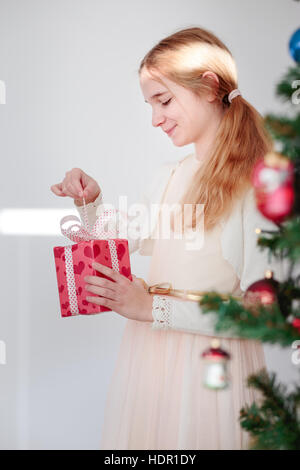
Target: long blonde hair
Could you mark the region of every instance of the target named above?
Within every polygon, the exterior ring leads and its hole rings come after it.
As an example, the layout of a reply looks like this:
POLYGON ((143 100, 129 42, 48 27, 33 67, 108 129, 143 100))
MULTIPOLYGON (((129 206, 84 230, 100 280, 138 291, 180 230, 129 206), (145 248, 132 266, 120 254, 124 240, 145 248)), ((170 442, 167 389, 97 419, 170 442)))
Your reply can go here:
MULTIPOLYGON (((212 33, 199 27, 191 27, 177 32, 163 39, 152 48, 141 61, 138 71, 140 75, 144 68, 152 75, 154 79, 166 86, 159 76, 163 75, 177 84, 190 90, 199 96, 213 91, 224 112, 214 143, 208 156, 195 174, 192 182, 179 204, 204 204, 204 225, 206 230, 213 228, 218 221, 229 213, 235 200, 251 187, 251 175, 255 162, 269 151, 273 150, 273 143, 270 136, 265 127, 263 118, 253 106, 241 96, 234 98, 231 103, 226 102, 226 95, 238 87, 236 65, 231 53, 221 40, 212 33), (218 76, 219 86, 208 77, 201 77, 205 71, 213 72, 218 76)), ((192 226, 196 225, 196 214, 193 209, 192 226)), ((170 224, 174 231, 174 219, 170 224)))

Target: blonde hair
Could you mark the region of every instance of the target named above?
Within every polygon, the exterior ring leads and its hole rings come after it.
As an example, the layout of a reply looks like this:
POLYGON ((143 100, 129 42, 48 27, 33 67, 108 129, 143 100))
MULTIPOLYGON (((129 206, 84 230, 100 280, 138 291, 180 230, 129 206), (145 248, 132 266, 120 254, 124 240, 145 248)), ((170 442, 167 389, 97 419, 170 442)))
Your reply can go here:
MULTIPOLYGON (((156 72, 163 76, 201 96, 207 92, 214 92, 218 101, 224 112, 215 140, 208 157, 204 161, 195 174, 192 182, 179 204, 204 204, 204 225, 206 230, 213 228, 218 221, 229 213, 235 200, 251 187, 251 175, 255 162, 269 151, 273 150, 273 143, 271 137, 267 131, 262 117, 254 107, 240 95, 234 98, 230 104, 222 99, 234 89, 238 88, 236 64, 228 48, 213 33, 198 27, 191 27, 177 32, 163 39, 150 50, 141 61, 138 72, 140 75, 144 67, 153 78, 166 86, 164 82, 156 72), (208 77, 201 77, 205 71, 213 72, 218 76, 219 86, 208 77)), ((196 213, 193 209, 192 226, 196 224, 196 213)), ((174 223, 172 219, 171 226, 174 231, 174 223)))

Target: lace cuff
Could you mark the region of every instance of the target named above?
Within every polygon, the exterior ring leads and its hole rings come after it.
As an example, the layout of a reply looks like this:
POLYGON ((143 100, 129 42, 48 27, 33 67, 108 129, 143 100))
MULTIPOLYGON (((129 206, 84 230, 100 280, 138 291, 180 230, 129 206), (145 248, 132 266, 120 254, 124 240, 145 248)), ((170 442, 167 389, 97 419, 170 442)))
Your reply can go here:
POLYGON ((152 329, 167 329, 171 328, 172 312, 172 301, 165 297, 158 295, 154 295, 153 298, 152 311, 152 315, 154 319, 152 325, 152 329))

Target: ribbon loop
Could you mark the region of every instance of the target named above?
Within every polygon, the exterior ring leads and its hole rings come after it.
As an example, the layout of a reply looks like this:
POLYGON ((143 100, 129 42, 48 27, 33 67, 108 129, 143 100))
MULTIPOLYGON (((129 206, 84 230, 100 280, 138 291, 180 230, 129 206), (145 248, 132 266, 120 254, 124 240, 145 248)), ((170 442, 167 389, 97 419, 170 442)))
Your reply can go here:
POLYGON ((162 283, 155 284, 153 285, 148 287, 148 292, 150 293, 154 293, 159 295, 165 295, 169 294, 172 289, 172 284, 168 282, 164 282, 162 283))
POLYGON ((104 210, 100 216, 97 216, 94 226, 90 229, 85 199, 83 197, 83 211, 84 225, 82 224, 80 219, 76 216, 72 215, 68 215, 63 217, 60 222, 61 232, 66 237, 75 242, 88 241, 95 239, 117 238, 117 231, 113 223, 113 227, 106 231, 105 226, 106 223, 115 220, 116 210, 114 209, 104 210), (67 228, 63 227, 68 221, 73 221, 80 222, 71 225, 67 228))

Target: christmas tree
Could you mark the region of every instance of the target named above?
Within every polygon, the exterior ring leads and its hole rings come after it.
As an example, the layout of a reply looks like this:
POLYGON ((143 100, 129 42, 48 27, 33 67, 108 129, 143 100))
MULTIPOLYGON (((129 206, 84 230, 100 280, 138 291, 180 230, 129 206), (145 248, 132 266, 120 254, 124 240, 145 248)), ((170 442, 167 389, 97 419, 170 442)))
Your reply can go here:
MULTIPOLYGON (((276 225, 277 229, 273 231, 266 231, 256 228, 258 249, 267 250, 270 257, 275 257, 288 266, 286 279, 282 282, 276 281, 276 272, 266 270, 264 279, 258 280, 249 286, 242 300, 238 300, 232 296, 225 298, 216 292, 210 292, 203 296, 199 303, 204 313, 214 312, 218 313, 214 331, 221 333, 230 329, 240 337, 259 340, 265 343, 276 343, 284 347, 294 345, 295 349, 294 364, 300 364, 300 333, 300 157, 300 28, 292 36, 289 43, 289 51, 295 63, 288 71, 277 86, 276 91, 278 98, 291 104, 291 117, 269 114, 264 117, 265 126, 273 138, 276 146, 281 150, 269 153, 255 165, 252 179, 256 197, 257 210, 265 217, 276 225)), ((262 391, 263 401, 259 406, 255 403, 240 410, 240 425, 253 437, 251 449, 279 449, 300 450, 300 385, 295 385, 293 391, 288 393, 286 387, 276 382, 276 376, 263 370, 248 378, 248 385, 262 391)))

